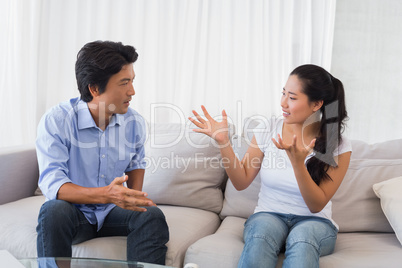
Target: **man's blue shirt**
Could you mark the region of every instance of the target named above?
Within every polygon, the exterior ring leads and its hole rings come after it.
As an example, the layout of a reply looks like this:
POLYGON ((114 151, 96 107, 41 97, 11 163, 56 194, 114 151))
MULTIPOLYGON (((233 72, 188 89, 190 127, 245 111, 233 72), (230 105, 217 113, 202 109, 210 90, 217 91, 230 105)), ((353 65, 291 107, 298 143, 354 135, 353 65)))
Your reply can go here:
MULTIPOLYGON (((38 126, 36 145, 40 173, 39 186, 48 201, 56 199, 59 188, 66 183, 73 183, 85 187, 101 187, 109 185, 116 177, 121 177, 123 173, 136 169, 145 169, 146 163, 144 159, 144 145, 146 137, 145 130, 145 122, 142 116, 129 107, 127 114, 117 114, 113 115, 108 125, 104 131, 97 127, 88 108, 88 104, 78 98, 74 98, 69 101, 61 103, 48 111, 42 118, 38 126)), ((105 218, 115 204, 92 204, 82 205, 76 204, 91 224, 98 224, 98 231, 102 226, 105 218)))

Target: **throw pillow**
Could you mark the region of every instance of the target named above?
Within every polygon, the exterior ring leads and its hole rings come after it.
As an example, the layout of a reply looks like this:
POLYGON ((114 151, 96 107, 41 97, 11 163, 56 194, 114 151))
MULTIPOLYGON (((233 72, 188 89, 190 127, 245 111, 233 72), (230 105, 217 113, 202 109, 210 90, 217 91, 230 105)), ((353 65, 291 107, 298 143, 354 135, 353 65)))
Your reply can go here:
POLYGON ((401 215, 402 207, 402 194, 401 196, 402 188, 402 176, 385 181, 373 185, 373 189, 375 193, 380 199, 381 203, 381 207, 385 215, 393 229, 399 241, 402 246, 402 213, 401 215))

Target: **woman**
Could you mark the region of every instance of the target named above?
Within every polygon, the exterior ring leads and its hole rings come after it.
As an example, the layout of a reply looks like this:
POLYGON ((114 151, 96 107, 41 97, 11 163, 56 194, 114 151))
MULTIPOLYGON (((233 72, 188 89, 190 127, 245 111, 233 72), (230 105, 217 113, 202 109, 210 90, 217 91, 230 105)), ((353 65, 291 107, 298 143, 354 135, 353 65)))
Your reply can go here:
POLYGON ((319 267, 319 257, 333 253, 338 230, 338 227, 331 217, 331 199, 342 182, 350 162, 351 143, 340 135, 344 129, 344 121, 347 117, 343 86, 341 82, 321 67, 313 65, 303 65, 296 68, 290 75, 282 92, 281 105, 283 112, 283 118, 274 120, 265 132, 255 131, 250 145, 245 156, 240 162, 229 143, 227 117, 226 112, 222 110, 223 120, 217 123, 202 105, 202 109, 207 120, 203 119, 197 112, 192 111, 197 119, 189 118, 199 129, 193 130, 211 136, 219 144, 222 156, 227 164, 225 168, 236 190, 242 190, 248 187, 260 171, 261 185, 258 204, 254 212, 245 223, 244 236, 245 245, 238 266, 243 267, 275 267, 281 250, 285 250, 285 259, 282 267, 319 267), (264 166, 264 157, 285 157, 285 167, 275 168, 264 166))

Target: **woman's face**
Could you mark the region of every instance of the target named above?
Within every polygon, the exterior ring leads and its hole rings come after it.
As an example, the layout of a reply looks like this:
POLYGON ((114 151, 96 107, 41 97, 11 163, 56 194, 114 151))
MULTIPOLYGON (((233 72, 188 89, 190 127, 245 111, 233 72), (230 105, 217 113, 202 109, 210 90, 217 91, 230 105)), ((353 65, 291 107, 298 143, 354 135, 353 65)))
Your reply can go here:
POLYGON ((281 103, 284 119, 287 124, 303 124, 307 118, 313 114, 314 112, 318 111, 321 106, 318 102, 309 102, 308 96, 302 92, 302 84, 296 75, 291 75, 288 79, 282 93, 281 103))

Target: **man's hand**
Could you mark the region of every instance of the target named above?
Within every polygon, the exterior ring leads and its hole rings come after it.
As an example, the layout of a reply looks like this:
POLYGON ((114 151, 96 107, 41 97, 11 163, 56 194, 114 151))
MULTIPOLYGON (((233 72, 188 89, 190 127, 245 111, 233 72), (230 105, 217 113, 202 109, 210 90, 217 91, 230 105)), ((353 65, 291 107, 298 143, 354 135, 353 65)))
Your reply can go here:
POLYGON ((127 181, 128 177, 129 176, 125 175, 121 177, 116 177, 108 187, 107 185, 107 194, 109 202, 114 204, 124 209, 142 212, 148 211, 142 206, 156 206, 154 202, 151 199, 147 198, 147 193, 127 188, 122 184, 127 181))

